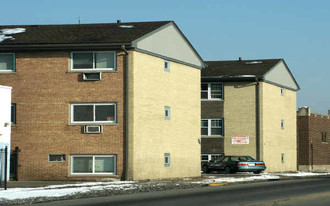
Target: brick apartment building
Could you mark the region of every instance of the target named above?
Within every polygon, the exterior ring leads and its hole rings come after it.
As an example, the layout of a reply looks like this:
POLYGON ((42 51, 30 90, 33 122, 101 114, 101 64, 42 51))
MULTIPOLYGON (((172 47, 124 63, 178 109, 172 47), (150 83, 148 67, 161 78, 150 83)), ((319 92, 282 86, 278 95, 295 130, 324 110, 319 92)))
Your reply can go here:
POLYGON ((330 171, 330 146, 329 142, 330 126, 330 110, 328 115, 312 113, 310 107, 302 107, 298 109, 297 116, 297 127, 298 149, 298 169, 304 171, 330 171))
POLYGON ((283 59, 245 60, 240 59, 236 61, 207 61, 207 68, 202 71, 201 96, 202 115, 201 116, 201 145, 202 161, 207 161, 215 157, 223 155, 247 155, 265 161, 267 167, 267 171, 271 172, 280 171, 296 171, 297 166, 296 161, 297 154, 296 135, 296 92, 300 89, 289 69, 283 59))
POLYGON ((12 86, 12 136, 11 149, 18 148, 17 180, 91 179, 100 178, 145 179, 196 176, 200 176, 200 146, 198 142, 200 130, 199 122, 200 116, 200 69, 204 67, 204 62, 173 21, 123 23, 119 22, 111 24, 43 25, 15 26, 0 26, 0 85, 12 86), (181 126, 188 121, 190 126, 181 126))

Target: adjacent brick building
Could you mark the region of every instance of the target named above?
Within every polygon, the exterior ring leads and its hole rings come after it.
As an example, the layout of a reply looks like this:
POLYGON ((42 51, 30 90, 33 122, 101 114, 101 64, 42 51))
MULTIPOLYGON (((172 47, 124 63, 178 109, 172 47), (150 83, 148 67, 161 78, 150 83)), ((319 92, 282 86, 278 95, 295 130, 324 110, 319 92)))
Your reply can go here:
POLYGON ((247 155, 265 161, 267 167, 267 171, 273 172, 278 171, 295 171, 297 167, 296 160, 297 151, 296 138, 296 92, 300 89, 289 69, 283 59, 241 60, 237 61, 206 61, 208 67, 202 71, 201 95, 202 115, 201 125, 202 135, 202 160, 206 161, 213 157, 224 155, 247 155))
POLYGON ((17 180, 91 179, 108 177, 126 179, 146 179, 191 176, 200 176, 200 147, 198 143, 199 133, 200 103, 199 99, 200 71, 204 66, 204 62, 173 21, 145 22, 105 24, 49 25, 11 26, 0 26, 1 35, 0 44, 0 84, 12 86, 12 136, 11 149, 18 148, 17 180), (188 121, 189 127, 182 126, 188 121), (181 147, 188 147, 183 152, 181 147), (181 169, 184 164, 186 169, 181 169))
POLYGON ((330 171, 330 146, 329 142, 330 126, 330 113, 327 115, 312 113, 309 107, 300 107, 297 113, 297 127, 298 149, 298 164, 299 170, 306 171, 330 171))

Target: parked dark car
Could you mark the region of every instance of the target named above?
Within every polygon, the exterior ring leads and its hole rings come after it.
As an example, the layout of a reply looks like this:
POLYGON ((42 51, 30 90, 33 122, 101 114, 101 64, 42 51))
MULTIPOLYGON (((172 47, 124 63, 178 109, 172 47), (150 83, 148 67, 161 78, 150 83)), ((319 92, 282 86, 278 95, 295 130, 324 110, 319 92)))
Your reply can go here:
POLYGON ((252 172, 256 174, 260 173, 266 169, 265 163, 262 161, 258 161, 253 158, 249 156, 224 156, 222 157, 203 164, 202 165, 202 169, 203 173, 207 173, 213 171, 225 171, 225 173, 230 174, 228 173, 245 172, 252 172))

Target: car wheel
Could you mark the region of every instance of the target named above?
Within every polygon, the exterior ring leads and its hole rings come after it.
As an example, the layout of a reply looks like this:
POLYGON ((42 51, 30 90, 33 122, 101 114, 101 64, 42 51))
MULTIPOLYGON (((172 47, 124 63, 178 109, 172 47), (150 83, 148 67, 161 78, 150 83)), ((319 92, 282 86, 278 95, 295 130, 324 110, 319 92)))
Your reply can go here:
POLYGON ((260 174, 262 172, 260 171, 255 171, 252 173, 256 174, 260 174))
POLYGON ((225 173, 228 174, 230 174, 231 173, 231 169, 228 167, 225 168, 225 173))
POLYGON ((209 170, 207 166, 205 164, 202 168, 203 173, 208 173, 209 170))

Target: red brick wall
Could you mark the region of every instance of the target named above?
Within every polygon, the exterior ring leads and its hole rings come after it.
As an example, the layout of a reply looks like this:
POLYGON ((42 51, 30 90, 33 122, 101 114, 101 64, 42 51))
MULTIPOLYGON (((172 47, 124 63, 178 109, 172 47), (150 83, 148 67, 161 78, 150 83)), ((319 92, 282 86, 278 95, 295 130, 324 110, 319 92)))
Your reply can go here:
POLYGON ((325 115, 312 114, 309 116, 298 116, 297 121, 298 134, 299 144, 299 165, 306 165, 310 164, 317 165, 330 165, 330 121, 329 117, 325 115), (327 132, 328 136, 328 142, 322 142, 322 132, 327 132), (309 161, 307 160, 309 156, 309 161))
POLYGON ((316 165, 330 165, 330 137, 329 139, 330 131, 330 119, 326 116, 311 114, 310 119, 310 137, 312 141, 313 145, 313 164, 316 165), (328 141, 327 143, 323 142, 322 141, 322 132, 327 132, 328 136, 328 141))
MULTIPOLYGON (((81 73, 68 73, 70 62, 70 52, 20 52, 16 54, 16 73, 10 74, 0 74, 0 85, 12 86, 12 102, 17 104, 17 125, 12 127, 12 149, 18 146, 20 150, 19 155, 18 180, 50 180, 74 178, 68 177, 69 171, 69 154, 117 154, 117 173, 120 179, 123 172, 123 133, 124 129, 123 118, 123 94, 124 90, 123 79, 123 63, 124 56, 120 53, 117 54, 117 72, 102 73, 102 81, 81 81, 81 73), (82 134, 82 126, 75 126, 69 125, 69 106, 71 102, 117 102, 117 124, 113 125, 105 125, 102 134, 82 134), (66 154, 66 162, 48 162, 48 154, 66 154)), ((81 177, 75 177, 81 179, 81 177)))

